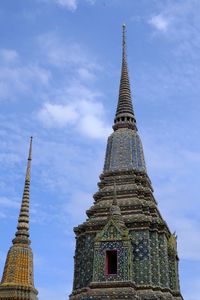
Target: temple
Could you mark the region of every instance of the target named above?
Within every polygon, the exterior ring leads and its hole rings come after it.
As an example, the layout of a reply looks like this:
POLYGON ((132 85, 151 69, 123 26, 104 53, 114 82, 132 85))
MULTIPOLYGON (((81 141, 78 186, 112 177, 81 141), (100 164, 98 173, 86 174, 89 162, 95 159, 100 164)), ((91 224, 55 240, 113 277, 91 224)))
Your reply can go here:
POLYGON ((22 200, 21 207, 18 220, 17 230, 14 238, 11 244, 13 244, 8 252, 3 274, 0 286, 0 300, 37 300, 37 295, 38 293, 34 286, 33 263, 33 257, 32 250, 30 247, 31 242, 29 238, 29 199, 30 181, 30 177, 32 154, 32 137, 30 143, 29 153, 26 173, 24 189, 22 200))
POLYGON ((121 76, 117 108, 113 126, 113 132, 108 138, 104 167, 98 186, 98 191, 94 196, 94 205, 87 210, 87 221, 74 228, 76 239, 76 246, 74 260, 74 276, 73 289, 69 300, 131 299, 136 300, 183 300, 180 290, 178 270, 177 239, 175 235, 171 233, 166 223, 159 212, 153 193, 152 185, 147 173, 142 144, 138 132, 132 103, 126 53, 126 28, 123 24, 123 47, 121 76))
MULTIPOLYGON (((159 212, 153 193, 152 185, 147 173, 142 144, 138 132, 132 102, 126 52, 126 28, 123 24, 122 64, 118 103, 113 126, 113 132, 108 138, 104 167, 98 185, 98 190, 94 197, 94 204, 87 211, 87 221, 74 228, 76 239, 76 246, 74 260, 74 277, 72 293, 69 297, 70 300, 170 300, 183 300, 180 290, 178 268, 177 239, 176 235, 171 233, 166 223, 159 212)), ((29 201, 30 177, 32 154, 32 139, 31 137, 24 189, 16 233, 8 252, 0 287, 0 300, 37 300, 37 291, 34 286, 33 263, 33 254, 30 246, 29 231, 29 201)))

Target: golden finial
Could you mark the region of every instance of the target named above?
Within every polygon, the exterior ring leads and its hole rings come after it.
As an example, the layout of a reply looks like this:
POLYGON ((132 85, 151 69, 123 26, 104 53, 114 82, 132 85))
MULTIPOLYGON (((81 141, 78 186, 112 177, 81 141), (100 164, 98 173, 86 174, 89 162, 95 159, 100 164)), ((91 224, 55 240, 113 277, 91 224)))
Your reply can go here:
POLYGON ((28 162, 27 167, 26 176, 25 180, 29 180, 30 182, 30 173, 31 167, 32 153, 32 142, 33 138, 31 135, 30 140, 30 145, 29 149, 28 162))

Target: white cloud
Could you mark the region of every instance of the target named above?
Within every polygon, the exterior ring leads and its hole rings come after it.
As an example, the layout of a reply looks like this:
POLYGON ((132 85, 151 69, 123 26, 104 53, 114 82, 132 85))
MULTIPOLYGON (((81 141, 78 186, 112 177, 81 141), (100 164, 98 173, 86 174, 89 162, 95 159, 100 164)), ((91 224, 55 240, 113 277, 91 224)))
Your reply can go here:
POLYGON ((105 125, 101 119, 101 117, 99 118, 98 116, 86 114, 81 120, 80 127, 81 132, 87 136, 91 138, 106 138, 110 132, 111 131, 110 127, 105 125))
POLYGON ((169 26, 169 19, 168 19, 162 15, 161 14, 153 16, 149 21, 149 25, 150 24, 158 30, 164 32, 166 32, 169 26))
POLYGON ((57 104, 45 103, 43 107, 38 113, 38 118, 48 127, 63 127, 67 125, 68 124, 73 124, 78 118, 78 113, 75 108, 71 105, 63 105, 57 104))
POLYGON ((103 120, 104 108, 102 103, 95 101, 87 100, 81 100, 72 102, 74 103, 63 104, 59 104, 45 103, 44 105, 38 113, 37 116, 44 125, 48 127, 64 127, 69 125, 73 125, 75 129, 88 137, 93 138, 105 138, 109 134, 110 130, 110 126, 106 125, 103 120))

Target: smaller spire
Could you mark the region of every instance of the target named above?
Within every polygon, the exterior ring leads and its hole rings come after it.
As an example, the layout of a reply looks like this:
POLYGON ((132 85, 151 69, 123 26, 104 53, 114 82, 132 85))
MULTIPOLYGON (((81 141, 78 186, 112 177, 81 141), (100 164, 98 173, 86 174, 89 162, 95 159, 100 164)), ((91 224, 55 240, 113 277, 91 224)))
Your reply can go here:
POLYGON ((113 196, 114 194, 113 199, 113 204, 111 205, 115 205, 113 206, 117 205, 117 198, 116 187, 116 183, 114 180, 114 187, 113 196))
POLYGON ((113 193, 113 200, 112 205, 110 211, 112 216, 113 215, 121 215, 121 211, 119 205, 118 207, 117 199, 116 184, 115 180, 114 182, 113 193))
POLYGON ((26 244, 30 245, 29 234, 29 203, 30 183, 30 174, 31 170, 32 150, 32 138, 33 140, 32 136, 30 139, 30 143, 28 159, 26 172, 24 189, 21 206, 20 212, 18 220, 17 230, 15 236, 16 236, 13 241, 13 244, 17 244, 19 243, 26 244))
POLYGON ((113 199, 112 204, 110 208, 110 218, 115 222, 117 222, 118 226, 119 224, 121 228, 125 229, 126 226, 125 225, 121 212, 120 206, 118 205, 117 196, 116 183, 114 180, 113 193, 113 199))
POLYGON ((128 71, 127 59, 126 46, 126 26, 127 25, 123 24, 122 29, 122 62, 121 75, 119 93, 118 103, 115 117, 114 122, 113 129, 116 130, 120 128, 126 128, 137 129, 136 126, 136 122, 133 110, 131 95, 131 91, 129 78, 128 71))

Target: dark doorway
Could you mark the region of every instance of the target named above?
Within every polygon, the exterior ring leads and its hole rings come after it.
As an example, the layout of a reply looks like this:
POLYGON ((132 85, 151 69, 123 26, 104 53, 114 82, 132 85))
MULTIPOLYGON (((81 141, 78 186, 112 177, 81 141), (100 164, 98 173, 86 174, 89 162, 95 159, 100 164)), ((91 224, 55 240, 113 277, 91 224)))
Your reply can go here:
POLYGON ((106 271, 107 275, 116 274, 117 274, 117 250, 109 250, 107 251, 106 252, 106 271))

